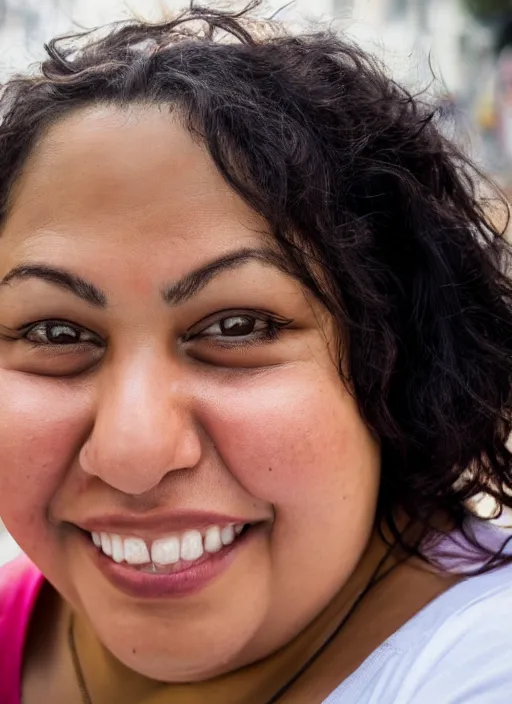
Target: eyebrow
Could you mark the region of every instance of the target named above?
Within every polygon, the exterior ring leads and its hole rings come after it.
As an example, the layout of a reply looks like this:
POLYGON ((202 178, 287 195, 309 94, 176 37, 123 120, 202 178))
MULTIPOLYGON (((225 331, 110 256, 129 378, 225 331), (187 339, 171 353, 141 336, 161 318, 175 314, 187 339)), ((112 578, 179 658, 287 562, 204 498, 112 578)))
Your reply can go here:
POLYGON ((83 300, 92 305, 98 307, 106 308, 107 300, 105 294, 92 284, 81 277, 66 270, 41 264, 36 263, 32 264, 24 264, 14 267, 0 282, 0 286, 4 286, 15 280, 24 280, 32 278, 39 279, 57 285, 70 291, 83 300))
POLYGON ((194 296, 209 283, 212 278, 224 271, 239 267, 252 260, 257 260, 265 264, 279 269, 285 273, 291 274, 283 256, 268 248, 245 248, 221 257, 191 272, 176 282, 165 288, 162 293, 165 301, 169 304, 175 306, 183 303, 194 296))
MULTIPOLYGON (((239 267, 252 260, 256 260, 279 269, 290 276, 291 273, 284 257, 277 252, 268 248, 246 248, 228 254, 206 264, 187 274, 179 280, 165 287, 162 291, 162 295, 165 302, 173 307, 179 305, 190 299, 206 286, 214 277, 224 271, 239 267)), ((4 286, 17 279, 22 280, 34 278, 48 282, 70 291, 79 298, 96 307, 106 308, 107 304, 107 296, 97 287, 85 279, 73 273, 61 268, 49 266, 41 263, 20 264, 8 272, 0 282, 0 287, 4 286)))

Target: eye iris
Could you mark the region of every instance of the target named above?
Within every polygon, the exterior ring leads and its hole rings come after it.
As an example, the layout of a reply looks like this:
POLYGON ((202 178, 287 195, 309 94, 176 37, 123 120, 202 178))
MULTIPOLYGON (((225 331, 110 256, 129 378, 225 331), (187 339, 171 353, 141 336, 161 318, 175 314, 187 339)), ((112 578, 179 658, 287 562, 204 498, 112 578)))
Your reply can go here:
POLYGON ((255 318, 248 316, 234 316, 220 321, 220 328, 223 334, 229 336, 242 336, 251 334, 254 330, 255 326, 255 318))
POLYGON ((46 326, 45 334, 49 342, 57 342, 61 344, 75 344, 79 339, 79 332, 70 327, 71 326, 50 324, 46 326))

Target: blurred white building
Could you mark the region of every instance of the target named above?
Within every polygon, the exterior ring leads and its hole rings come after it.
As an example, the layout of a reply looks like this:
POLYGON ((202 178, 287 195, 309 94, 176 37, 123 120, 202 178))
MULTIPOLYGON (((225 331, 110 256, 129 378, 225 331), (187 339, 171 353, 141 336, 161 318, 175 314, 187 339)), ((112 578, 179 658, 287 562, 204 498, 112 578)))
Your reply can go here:
POLYGON ((423 85, 431 80, 433 71, 440 89, 456 95, 464 95, 475 85, 475 81, 490 58, 490 36, 488 30, 475 22, 465 11, 461 0, 314 0, 296 0, 302 14, 319 16, 325 19, 334 18, 336 24, 345 29, 360 42, 380 55, 393 71, 410 84, 423 85))
POLYGON ((16 70, 22 69, 41 56, 41 49, 38 53, 35 47, 39 47, 52 36, 69 28, 69 21, 76 0, 0 0, 0 77, 2 78, 16 70))
POLYGON ((20 553, 20 549, 14 541, 10 536, 3 528, 0 523, 0 566, 8 562, 14 558, 20 553))

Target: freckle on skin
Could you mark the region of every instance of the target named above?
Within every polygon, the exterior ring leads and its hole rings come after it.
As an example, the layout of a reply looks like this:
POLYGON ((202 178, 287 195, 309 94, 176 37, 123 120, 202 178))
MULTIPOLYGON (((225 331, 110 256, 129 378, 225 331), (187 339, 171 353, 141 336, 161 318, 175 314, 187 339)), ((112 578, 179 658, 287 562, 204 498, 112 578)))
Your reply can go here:
POLYGON ((271 466, 270 468, 269 466, 269 470, 267 471, 272 472, 273 471, 271 466))

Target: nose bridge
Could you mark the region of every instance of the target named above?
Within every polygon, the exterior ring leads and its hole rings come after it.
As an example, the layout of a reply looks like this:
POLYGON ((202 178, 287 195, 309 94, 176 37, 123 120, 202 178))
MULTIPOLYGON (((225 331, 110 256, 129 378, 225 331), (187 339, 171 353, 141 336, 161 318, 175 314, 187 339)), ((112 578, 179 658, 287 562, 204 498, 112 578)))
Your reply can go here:
POLYGON ((185 469, 196 465, 201 455, 200 443, 191 414, 191 410, 185 397, 176 372, 172 373, 171 365, 167 359, 164 365, 157 355, 146 354, 145 357, 113 367, 110 374, 106 374, 99 385, 95 420, 93 429, 81 452, 81 466, 86 472, 97 476, 116 489, 128 494, 137 495, 148 492, 157 485, 167 473, 177 469, 185 469))

